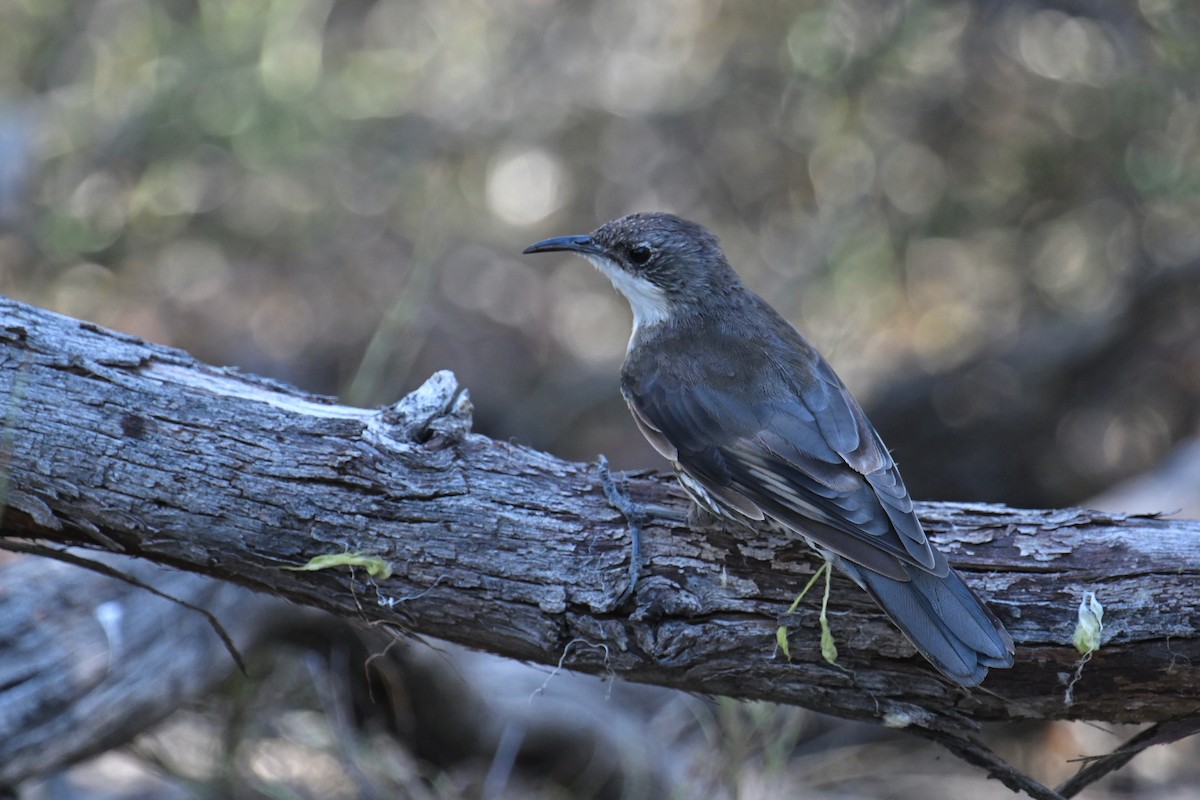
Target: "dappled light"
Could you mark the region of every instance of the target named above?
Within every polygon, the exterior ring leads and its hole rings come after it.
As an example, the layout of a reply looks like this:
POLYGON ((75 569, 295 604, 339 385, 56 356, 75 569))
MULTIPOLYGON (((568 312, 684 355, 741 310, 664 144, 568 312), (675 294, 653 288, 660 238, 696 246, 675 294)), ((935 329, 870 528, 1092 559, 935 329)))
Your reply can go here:
MULTIPOLYGON (((1031 330, 1111 325, 1149 282, 1200 259, 1195 186, 1200 170, 1200 103, 1191 90, 1199 52, 1187 7, 1165 1, 1086 14, 1026 2, 983 8, 966 3, 764 6, 749 15, 713 0, 584 4, 382 1, 360 4, 322 0, 256 5, 204 0, 194 5, 104 1, 68 12, 59 4, 15 3, 0 11, 0 285, 13 294, 329 392, 374 386, 355 402, 384 403, 434 367, 453 365, 478 397, 483 428, 577 457, 587 453, 536 428, 492 429, 504 407, 552 399, 530 383, 566 381, 576 359, 600 373, 623 351, 627 314, 600 279, 580 268, 519 262, 520 247, 546 234, 586 231, 619 213, 655 207, 696 218, 717 232, 746 281, 808 332, 870 406, 890 381, 935 377, 1012 351, 1031 330), (497 372, 471 355, 489 351, 472 343, 495 337, 522 367, 497 372), (406 345, 378 335, 404 301, 406 345), (369 340, 373 376, 357 376, 369 340)), ((1096 462, 1080 452, 1054 464, 1079 473, 1079 492, 1127 474, 1124 455, 1096 462)), ((1071 423, 1066 440, 1123 441, 1098 407, 1071 423)), ((612 455, 632 466, 647 456, 632 434, 612 455)), ((1188 425, 1159 408, 1168 430, 1153 458, 1188 425)), ((938 412, 949 426, 984 413, 977 409, 938 412)), ((614 395, 596 411, 620 413, 614 395)))
MULTIPOLYGON (((521 257, 522 247, 549 236, 584 233, 625 212, 662 209, 698 221, 716 233, 739 274, 815 343, 854 391, 890 446, 915 497, 1050 506, 1081 502, 1156 465, 1200 427, 1200 5, 1179 0, 1097 3, 840 0, 752 4, 695 0, 552 3, 548 0, 170 0, 18 0, 0 4, 0 293, 364 406, 392 403, 437 369, 452 369, 471 393, 477 431, 590 463, 603 451, 618 470, 662 466, 629 421, 616 384, 631 325, 627 304, 579 259, 521 257)), ((244 769, 266 783, 295 779, 294 743, 281 735, 245 755, 244 769)), ((780 796, 759 773, 744 796, 780 796)), ((326 762, 307 765, 325 780, 326 762)))
MULTIPOLYGON (((620 304, 587 299, 606 289, 590 275, 574 312, 557 307, 579 291, 561 269, 513 265, 519 247, 545 233, 583 232, 620 213, 652 206, 697 218, 718 232, 745 279, 809 332, 869 404, 890 380, 943 373, 1015 345, 1019 332, 1058 325, 1103 326, 1124 312, 1145 282, 1200 258, 1195 186, 1200 168, 1200 103, 1190 89, 1198 54, 1187 6, 1162 1, 1086 14, 1026 2, 983 8, 966 3, 766 6, 749 16, 713 0, 559 6, 530 0, 348 3, 318 0, 257 6, 207 0, 194 4, 98 2, 69 15, 57 4, 15 3, 1 11, 0 200, 0 281, 16 294, 244 364, 332 393, 352 382, 363 344, 419 270, 455 274, 460 242, 478 247, 479 282, 437 278, 414 322, 424 334, 415 357, 376 358, 378 394, 358 401, 382 402, 480 337, 505 336, 529 364, 507 380, 462 360, 454 365, 489 408, 529 401, 525 383, 535 374, 561 375, 572 358, 601 364, 623 344, 620 304)), ((577 455, 573 445, 524 430, 494 431, 577 455)), ((1070 459, 1065 465, 1092 473, 1096 464, 1070 459)))

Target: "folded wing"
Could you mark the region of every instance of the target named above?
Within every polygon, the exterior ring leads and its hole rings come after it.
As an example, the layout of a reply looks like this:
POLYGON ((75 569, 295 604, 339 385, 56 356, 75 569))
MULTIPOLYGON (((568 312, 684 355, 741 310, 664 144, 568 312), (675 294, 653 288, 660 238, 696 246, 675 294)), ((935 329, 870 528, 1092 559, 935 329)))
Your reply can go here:
POLYGON ((624 395, 639 426, 656 448, 696 482, 749 517, 768 516, 855 563, 898 580, 908 580, 901 561, 942 576, 948 570, 945 560, 931 547, 913 511, 912 502, 892 458, 849 391, 822 360, 801 386, 789 373, 768 384, 785 390, 747 403, 702 381, 669 387, 652 379, 624 387, 624 395))

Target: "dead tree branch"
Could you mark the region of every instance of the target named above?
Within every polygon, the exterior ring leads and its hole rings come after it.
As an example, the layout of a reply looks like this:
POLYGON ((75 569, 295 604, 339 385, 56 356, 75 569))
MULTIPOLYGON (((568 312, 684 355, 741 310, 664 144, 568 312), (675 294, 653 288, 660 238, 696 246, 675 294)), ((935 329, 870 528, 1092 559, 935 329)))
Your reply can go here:
POLYGON ((991 603, 1018 643, 1016 667, 992 673, 982 689, 967 693, 941 681, 855 586, 835 581, 831 620, 842 661, 834 667, 820 660, 813 605, 785 619, 785 610, 816 564, 805 548, 771 533, 722 528, 688 529, 685 500, 670 477, 650 473, 627 475, 630 496, 643 512, 643 570, 635 596, 618 604, 628 583, 629 545, 625 518, 606 499, 596 468, 470 433, 470 404, 450 373, 439 373, 397 405, 379 410, 352 409, 266 380, 199 363, 186 354, 8 300, 0 300, 0 463, 6 472, 2 536, 108 549, 216 577, 350 618, 376 622, 517 658, 694 691, 792 703, 851 718, 960 734, 985 720, 1081 718, 1117 722, 1162 722, 1200 712, 1200 595, 1200 522, 1107 515, 1078 509, 1031 511, 988 505, 923 503, 920 516, 945 553, 991 603), (1081 671, 1071 642, 1082 593, 1094 592, 1104 608, 1103 644, 1081 671), (364 554, 390 564, 391 574, 372 577, 362 567, 293 572, 317 555, 364 554), (776 629, 782 620, 791 627, 791 662, 774 649, 776 629))
POLYGON ((226 583, 149 563, 97 554, 101 564, 167 596, 155 596, 131 584, 52 560, 24 558, 0 567, 3 596, 0 619, 4 645, 0 657, 0 787, 10 787, 27 778, 49 774, 67 764, 122 744, 160 721, 184 703, 198 699, 237 667, 207 619, 181 603, 217 614, 236 647, 243 650, 303 613, 285 602, 226 583))

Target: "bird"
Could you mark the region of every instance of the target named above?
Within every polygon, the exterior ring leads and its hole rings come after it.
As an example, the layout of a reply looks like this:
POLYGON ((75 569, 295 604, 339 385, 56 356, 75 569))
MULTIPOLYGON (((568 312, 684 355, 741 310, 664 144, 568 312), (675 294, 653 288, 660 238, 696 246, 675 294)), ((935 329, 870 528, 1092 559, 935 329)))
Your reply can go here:
POLYGON ((979 685, 991 669, 1013 666, 1014 642, 1001 622, 951 566, 926 535, 894 459, 855 398, 814 346, 766 301, 747 288, 731 266, 714 235, 698 224, 664 212, 641 212, 611 220, 588 234, 549 238, 526 247, 524 253, 570 252, 587 258, 629 302, 633 317, 631 334, 620 376, 620 389, 638 430, 671 465, 684 489, 704 510, 748 525, 765 524, 806 541, 868 593, 917 650, 948 679, 965 688, 979 685))

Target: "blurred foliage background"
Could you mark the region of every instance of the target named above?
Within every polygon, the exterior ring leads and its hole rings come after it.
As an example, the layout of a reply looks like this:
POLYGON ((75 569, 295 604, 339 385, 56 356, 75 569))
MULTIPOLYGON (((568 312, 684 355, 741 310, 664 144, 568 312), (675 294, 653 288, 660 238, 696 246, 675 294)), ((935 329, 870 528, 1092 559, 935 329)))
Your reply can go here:
POLYGON ((1072 503, 1157 462, 1175 441, 1196 431, 1200 370, 1197 324, 1172 313, 1170 352, 1143 353, 1133 364, 1099 350, 1146 293, 1177 279, 1195 282, 1200 201, 1200 10, 1186 2, 734 2, 675 0, 660 3, 439 0, 168 0, 20 0, 0 5, 0 291, 359 404, 389 403, 436 368, 453 368, 474 395, 480 431, 586 460, 605 450, 624 468, 658 463, 626 421, 614 378, 628 332, 628 309, 582 262, 522 259, 521 246, 549 235, 582 232, 629 210, 668 209, 712 227, 745 279, 811 336, 867 404, 920 496, 1033 504, 1072 503), (1064 367, 1093 356, 1084 377, 1064 367))
POLYGON ((605 220, 634 210, 669 209, 713 228, 744 278, 813 339, 868 407, 919 497, 1046 505, 1076 502, 1154 465, 1200 423, 1200 7, 1185 0, 833 1, 824 2, 460 0, 8 0, 0 5, 0 292, 363 405, 390 403, 437 368, 452 368, 473 395, 478 430, 586 461, 605 451, 623 469, 660 465, 630 424, 616 388, 630 317, 623 301, 581 261, 521 258, 522 246, 550 235, 587 232, 605 220))

